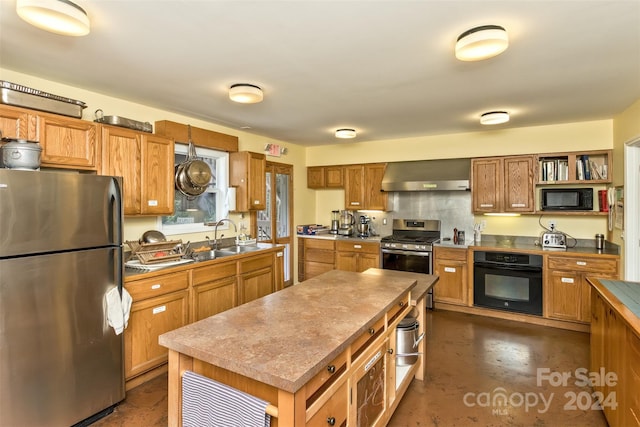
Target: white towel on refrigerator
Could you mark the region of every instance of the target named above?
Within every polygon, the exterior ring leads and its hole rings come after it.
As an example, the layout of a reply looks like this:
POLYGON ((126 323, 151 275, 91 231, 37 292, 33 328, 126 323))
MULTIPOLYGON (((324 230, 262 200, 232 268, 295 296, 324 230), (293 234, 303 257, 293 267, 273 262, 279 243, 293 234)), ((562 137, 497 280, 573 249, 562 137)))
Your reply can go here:
POLYGON ((129 293, 122 287, 122 297, 121 297, 117 287, 113 287, 105 296, 107 309, 107 319, 109 324, 114 330, 117 335, 121 334, 128 324, 132 299, 129 293))

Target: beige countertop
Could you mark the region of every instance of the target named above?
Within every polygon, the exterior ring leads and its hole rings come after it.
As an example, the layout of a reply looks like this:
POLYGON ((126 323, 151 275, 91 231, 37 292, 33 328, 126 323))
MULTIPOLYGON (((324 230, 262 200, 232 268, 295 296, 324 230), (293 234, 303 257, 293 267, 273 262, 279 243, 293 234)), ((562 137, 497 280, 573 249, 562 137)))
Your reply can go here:
MULTIPOLYGON (((168 348, 238 374, 246 376, 292 393, 296 392, 388 311, 392 306, 400 301, 402 295, 416 286, 416 278, 389 270, 371 269, 364 273, 359 273, 333 270, 301 283, 200 321, 161 335, 158 342, 168 348)), ((428 286, 429 279, 437 280, 437 276, 428 276, 421 287, 428 286)))
POLYGON ((322 234, 312 235, 301 234, 297 234, 297 237, 304 238, 318 239, 333 240, 360 241, 380 243, 382 237, 378 235, 366 237, 358 237, 357 233, 351 236, 338 235, 327 233, 322 234))

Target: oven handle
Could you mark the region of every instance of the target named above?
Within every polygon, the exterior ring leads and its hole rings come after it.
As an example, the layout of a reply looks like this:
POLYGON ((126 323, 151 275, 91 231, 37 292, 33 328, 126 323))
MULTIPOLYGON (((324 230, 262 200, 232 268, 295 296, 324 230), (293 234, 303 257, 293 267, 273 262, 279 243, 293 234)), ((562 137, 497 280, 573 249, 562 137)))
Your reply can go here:
POLYGON ((531 266, 519 265, 509 264, 495 263, 475 262, 473 267, 478 267, 487 268, 495 270, 505 270, 524 271, 541 272, 543 267, 531 266))
POLYGON ((432 252, 425 252, 411 251, 407 251, 392 249, 384 249, 385 248, 381 249, 381 253, 393 254, 406 255, 423 256, 431 256, 432 252))

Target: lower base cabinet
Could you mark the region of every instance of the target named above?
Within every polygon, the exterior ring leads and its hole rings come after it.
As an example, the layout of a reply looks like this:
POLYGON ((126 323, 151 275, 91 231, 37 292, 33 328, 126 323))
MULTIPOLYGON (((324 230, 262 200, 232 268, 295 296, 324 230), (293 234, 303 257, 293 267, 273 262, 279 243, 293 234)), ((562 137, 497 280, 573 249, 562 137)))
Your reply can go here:
POLYGON ((468 283, 469 277, 468 273, 467 254, 468 252, 466 248, 449 248, 437 246, 434 250, 434 259, 433 268, 435 273, 439 275, 438 285, 433 288, 434 297, 434 301, 458 305, 468 305, 469 301, 468 283))
POLYGON ((620 314, 595 291, 592 300, 591 332, 590 351, 591 349, 590 371, 600 373, 602 368, 608 374, 612 373, 616 375, 616 381, 611 383, 603 381, 594 385, 593 389, 601 398, 601 405, 609 426, 618 427, 640 426, 640 338, 623 320, 620 314))
POLYGON ((355 243, 351 241, 337 241, 336 246, 335 265, 337 270, 351 271, 358 272, 362 272, 370 268, 380 268, 380 247, 379 243, 359 242, 355 243))
POLYGON ((168 358, 167 348, 158 345, 158 336, 164 333, 181 327, 189 323, 188 315, 189 311, 189 292, 185 290, 147 299, 133 303, 130 312, 129 325, 124 334, 125 362, 125 379, 129 379, 167 362, 168 358))
POLYGON ((237 271, 236 262, 225 263, 202 267, 194 268, 192 272, 193 291, 192 308, 193 317, 192 321, 197 321, 211 316, 235 307, 238 301, 236 289, 237 287, 237 271))

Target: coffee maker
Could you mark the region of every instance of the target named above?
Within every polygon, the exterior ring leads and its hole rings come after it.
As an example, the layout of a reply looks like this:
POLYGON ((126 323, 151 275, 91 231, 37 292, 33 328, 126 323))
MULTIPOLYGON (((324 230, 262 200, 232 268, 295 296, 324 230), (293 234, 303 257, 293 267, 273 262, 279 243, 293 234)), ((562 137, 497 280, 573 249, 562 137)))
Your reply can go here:
POLYGON ((346 210, 342 210, 339 217, 339 222, 338 235, 342 235, 349 236, 353 234, 354 230, 355 218, 350 212, 346 210))
POLYGON ((337 210, 332 210, 331 215, 331 219, 330 234, 338 234, 339 224, 339 211, 337 210))

